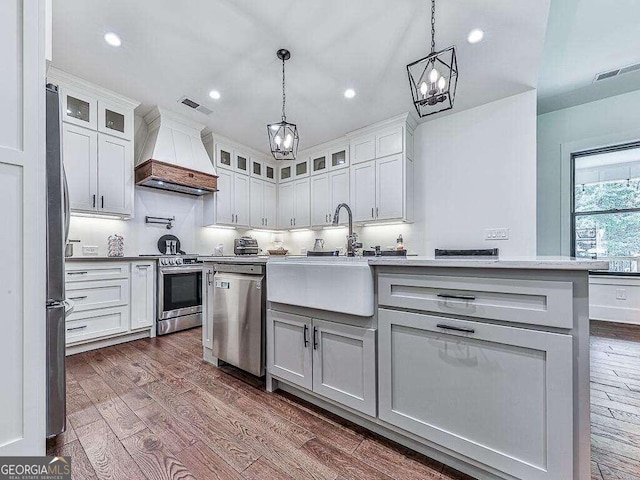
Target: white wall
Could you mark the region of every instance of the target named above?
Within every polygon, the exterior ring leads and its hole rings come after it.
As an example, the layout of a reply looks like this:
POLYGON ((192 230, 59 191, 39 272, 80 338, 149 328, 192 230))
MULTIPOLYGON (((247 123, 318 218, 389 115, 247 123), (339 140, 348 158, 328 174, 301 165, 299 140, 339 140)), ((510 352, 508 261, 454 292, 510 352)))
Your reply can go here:
POLYGON ((543 255, 569 254, 570 250, 570 162, 571 152, 640 140, 640 91, 629 93, 541 115, 537 119, 538 138, 537 179, 538 200, 537 227, 538 232, 537 245, 538 254, 543 255))
POLYGON ((501 256, 519 256, 536 255, 536 91, 532 90, 527 92, 419 125, 415 132, 415 176, 416 202, 414 231, 411 236, 418 244, 413 247, 420 253, 432 255, 435 248, 500 248, 501 256), (509 228, 510 240, 490 241, 483 239, 487 228, 509 228))

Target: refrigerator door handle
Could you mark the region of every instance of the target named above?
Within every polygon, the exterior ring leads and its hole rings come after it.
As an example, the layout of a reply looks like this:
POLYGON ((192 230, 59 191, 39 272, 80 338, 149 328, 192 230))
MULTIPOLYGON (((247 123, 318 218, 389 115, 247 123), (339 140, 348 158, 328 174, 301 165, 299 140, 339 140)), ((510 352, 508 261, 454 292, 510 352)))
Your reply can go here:
POLYGON ((70 223, 70 204, 67 179, 66 172, 63 165, 62 169, 63 181, 63 193, 64 207, 65 225, 65 229, 64 234, 65 244, 67 243, 69 235, 70 223))

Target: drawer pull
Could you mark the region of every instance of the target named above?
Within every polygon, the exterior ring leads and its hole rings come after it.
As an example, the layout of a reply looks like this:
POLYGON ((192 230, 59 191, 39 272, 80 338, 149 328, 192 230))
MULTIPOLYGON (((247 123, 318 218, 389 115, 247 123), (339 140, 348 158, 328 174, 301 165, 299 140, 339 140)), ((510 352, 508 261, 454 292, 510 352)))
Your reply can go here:
POLYGON ((317 335, 317 327, 314 326, 313 329, 313 349, 316 350, 318 346, 317 335))
POLYGON ((79 296, 75 297, 69 297, 69 300, 82 300, 87 298, 87 296, 79 296))
POLYGON ((89 273, 86 271, 81 271, 77 272, 67 272, 68 275, 83 275, 89 273))
POLYGON ((471 328, 459 327, 442 324, 437 324, 437 328, 462 332, 467 333, 475 333, 475 330, 471 328))
POLYGON ((304 347, 306 348, 309 342, 308 343, 307 331, 308 333, 308 328, 307 324, 304 325, 303 334, 303 339, 304 347))
POLYGON ((83 326, 68 328, 67 327, 67 331, 72 331, 81 330, 87 328, 87 325, 83 325, 83 326))
POLYGON ((452 299, 465 300, 472 301, 476 299, 476 297, 471 295, 466 295, 446 294, 437 294, 437 297, 442 298, 448 299, 452 299))

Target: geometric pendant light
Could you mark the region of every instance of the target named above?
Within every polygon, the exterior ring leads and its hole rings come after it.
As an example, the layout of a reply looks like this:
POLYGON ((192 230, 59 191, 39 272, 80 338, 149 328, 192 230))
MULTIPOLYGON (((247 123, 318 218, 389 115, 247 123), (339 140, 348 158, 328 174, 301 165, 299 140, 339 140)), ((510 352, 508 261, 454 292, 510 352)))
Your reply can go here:
POLYGON ((457 84, 458 74, 455 46, 451 46, 444 50, 436 52, 435 47, 435 0, 432 0, 431 19, 431 54, 406 66, 414 105, 420 118, 447 110, 453 108, 457 84))
POLYGON ((271 151, 273 156, 276 160, 295 160, 297 154, 299 138, 296 124, 286 122, 285 107, 286 98, 285 93, 285 61, 290 59, 291 55, 289 51, 285 49, 281 49, 277 51, 277 56, 282 62, 282 116, 280 122, 267 125, 267 129, 271 151))

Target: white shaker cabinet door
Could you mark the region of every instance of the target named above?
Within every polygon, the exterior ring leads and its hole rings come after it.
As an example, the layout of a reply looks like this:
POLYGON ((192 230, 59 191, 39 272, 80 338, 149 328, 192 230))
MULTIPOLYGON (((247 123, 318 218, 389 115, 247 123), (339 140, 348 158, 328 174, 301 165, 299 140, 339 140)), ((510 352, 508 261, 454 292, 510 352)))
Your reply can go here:
MULTIPOLYGON (((329 172, 329 221, 333 222, 333 215, 337 206, 342 203, 350 203, 350 186, 349 177, 350 179, 349 168, 336 171, 329 172)), ((344 225, 348 224, 348 216, 342 214, 340 224, 344 225)))
POLYGON ((250 178, 250 226, 253 228, 264 228, 264 211, 263 207, 264 191, 264 182, 258 178, 250 178))
POLYGON ((216 210, 215 224, 232 224, 235 217, 232 217, 233 211, 233 173, 219 168, 218 173, 217 186, 218 190, 215 194, 216 210))
POLYGON ((376 160, 376 207, 375 216, 376 220, 386 220, 403 218, 403 206, 404 194, 403 181, 404 177, 403 168, 403 159, 402 155, 398 155, 376 160))
POLYGON ((235 220, 235 225, 245 226, 249 226, 250 222, 249 215, 250 195, 249 180, 250 177, 240 174, 234 174, 234 187, 233 191, 235 220))
POLYGON ((152 262, 132 262, 131 271, 131 294, 130 298, 131 308, 131 330, 153 327, 155 319, 155 264, 152 262))
POLYGON ((353 212, 353 220, 358 222, 375 221, 376 191, 376 165, 375 161, 371 161, 354 165, 350 168, 351 180, 351 205, 353 212))
POLYGON ((133 214, 133 158, 131 142, 126 140, 103 134, 98 134, 98 192, 99 196, 97 208, 99 212, 128 215, 133 214))
POLYGON ((381 420, 504 473, 515 478, 542 480, 573 479, 573 422, 572 337, 567 335, 436 316, 383 309, 379 309, 379 357, 378 361, 379 389, 379 416, 381 420))
POLYGON ((313 319, 313 330, 312 334, 313 350, 313 391, 321 395, 373 417, 376 415, 375 330, 357 327, 321 320, 313 319))
POLYGON ((270 310, 267 314, 267 367, 270 374, 307 389, 311 391, 313 385, 312 378, 312 357, 311 318, 270 310))
POLYGON ((284 229, 293 228, 294 206, 293 183, 279 184, 278 221, 278 226, 284 229))
POLYGON ((324 174, 311 177, 311 226, 324 226, 331 223, 330 214, 331 208, 330 203, 329 180, 328 175, 324 174))
POLYGON ((63 161, 66 173, 69 191, 70 209, 80 211, 95 211, 97 207, 97 143, 98 139, 97 132, 80 127, 63 123, 62 130, 63 161))
POLYGON ((265 181, 264 184, 263 209, 263 213, 265 220, 265 227, 270 228, 276 228, 277 224, 277 188, 275 184, 265 181))
POLYGON ((294 182, 294 228, 309 227, 311 223, 310 208, 310 182, 308 178, 294 182))

